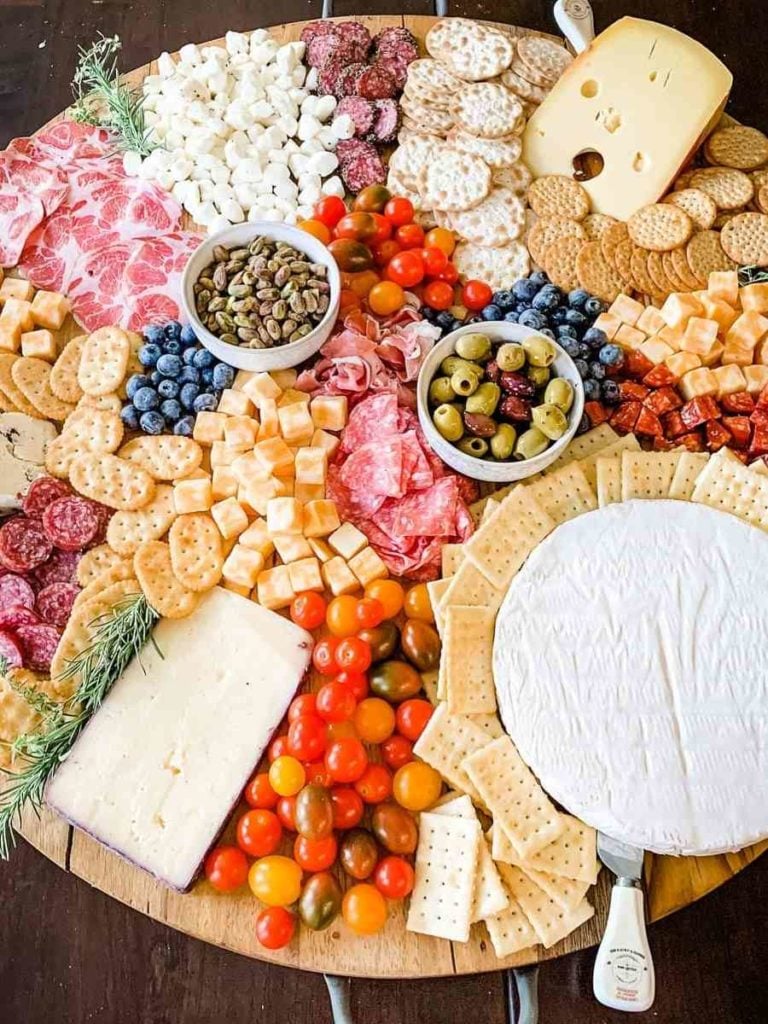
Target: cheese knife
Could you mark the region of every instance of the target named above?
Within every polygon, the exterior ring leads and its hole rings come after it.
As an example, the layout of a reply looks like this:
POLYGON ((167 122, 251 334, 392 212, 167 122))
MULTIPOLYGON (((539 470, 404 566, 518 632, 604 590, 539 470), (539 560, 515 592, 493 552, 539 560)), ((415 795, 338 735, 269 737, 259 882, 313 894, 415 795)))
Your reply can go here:
POLYGON ((593 972, 593 991, 599 1002, 609 1007, 630 1012, 641 1012, 650 1008, 655 998, 655 974, 651 951, 647 940, 642 881, 643 851, 598 832, 597 850, 600 861, 617 877, 612 890, 608 918, 604 934, 598 950, 593 972))

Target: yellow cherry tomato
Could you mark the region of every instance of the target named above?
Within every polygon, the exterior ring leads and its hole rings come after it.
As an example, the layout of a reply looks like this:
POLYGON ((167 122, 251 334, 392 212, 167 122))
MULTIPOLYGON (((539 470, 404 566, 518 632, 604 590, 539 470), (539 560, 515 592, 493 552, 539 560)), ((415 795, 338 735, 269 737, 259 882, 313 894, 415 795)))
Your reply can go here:
POLYGON ((297 900, 301 892, 302 870, 296 862, 287 856, 277 855, 270 855, 255 861, 249 870, 248 883, 254 895, 267 906, 288 906, 297 900))
POLYGON ((389 315, 401 309, 405 301, 405 293, 402 287, 394 282, 388 281, 381 281, 373 286, 368 295, 368 303, 373 313, 380 315, 389 315))
POLYGON ((395 617, 403 607, 404 597, 403 587, 398 582, 388 579, 379 579, 369 584, 365 589, 365 596, 380 601, 384 608, 385 618, 390 619, 395 617))
POLYGON ((353 721, 359 738, 365 742, 376 744, 380 744, 390 737, 394 731, 396 719, 394 710, 388 702, 380 698, 373 697, 362 700, 358 705, 354 714, 353 721))
POLYGON ((433 805, 440 796, 442 786, 441 777, 435 770, 425 763, 417 761, 412 761, 398 769, 393 779, 393 796, 400 805, 410 811, 422 811, 433 805))
POLYGON ((314 219, 308 219, 297 222, 297 227, 302 230, 308 233, 326 245, 330 243, 332 239, 332 235, 330 230, 325 224, 318 220, 314 219))
POLYGON ((407 617, 430 623, 434 622, 434 614, 428 590, 426 584, 422 583, 410 588, 405 595, 404 606, 404 610, 407 617))
POLYGON ((343 899, 342 908, 342 917, 351 930, 360 935, 370 935, 379 931, 386 924, 387 913, 386 900, 374 885, 362 883, 353 886, 348 889, 343 899))
POLYGON ((437 227, 430 230, 426 235, 424 241, 424 247, 435 247, 442 250, 446 255, 450 257, 454 250, 456 244, 456 240, 453 232, 448 229, 437 227))
POLYGON ((373 270, 365 270, 360 272, 349 274, 349 287, 351 291, 361 299, 365 299, 369 293, 380 281, 379 275, 373 270))
POLYGON ((345 721, 328 723, 326 727, 327 741, 329 745, 333 741, 343 738, 362 738, 359 737, 353 721, 349 720, 345 721))
POLYGON ((300 761, 289 755, 282 755, 273 761, 269 769, 269 782, 275 792, 280 796, 292 796, 298 793, 305 785, 306 773, 300 761))
POLYGON ((355 635, 360 630, 356 612, 358 601, 356 597, 347 594, 335 597, 329 602, 326 612, 326 621, 329 631, 335 636, 343 638, 355 635))

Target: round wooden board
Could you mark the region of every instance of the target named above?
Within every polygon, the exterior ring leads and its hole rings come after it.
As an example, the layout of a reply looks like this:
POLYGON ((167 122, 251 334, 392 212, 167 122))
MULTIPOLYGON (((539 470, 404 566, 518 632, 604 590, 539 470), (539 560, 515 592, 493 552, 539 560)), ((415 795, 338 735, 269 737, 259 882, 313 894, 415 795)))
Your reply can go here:
MULTIPOLYGON (((609 908, 610 880, 606 871, 601 872, 599 883, 589 896, 596 908, 595 917, 559 944, 546 950, 540 946, 502 960, 496 958, 483 925, 474 925, 469 943, 452 943, 406 932, 404 905, 392 903, 389 921, 381 934, 363 939, 355 936, 340 922, 320 934, 302 928, 286 950, 268 951, 257 945, 254 933, 255 901, 247 890, 233 895, 217 895, 206 882, 199 882, 188 895, 175 893, 44 809, 39 819, 27 813, 19 830, 26 840, 56 863, 112 897, 184 933, 240 954, 286 966, 341 975, 389 978, 416 978, 485 972, 542 961, 598 944, 609 908)), ((650 917, 653 921, 684 907, 726 882, 768 848, 767 840, 737 853, 703 858, 646 857, 645 869, 650 917)), ((438 18, 423 16, 360 17, 373 34, 385 27, 405 25, 421 40, 438 18)), ((280 42, 298 39, 305 21, 271 28, 270 32, 280 42)), ((137 85, 156 68, 154 63, 129 73, 125 78, 137 85)), ((515 35, 546 35, 506 25, 502 26, 515 35)), ((222 39, 209 45, 223 45, 222 39)), ((225 838, 231 838, 231 824, 225 838)))

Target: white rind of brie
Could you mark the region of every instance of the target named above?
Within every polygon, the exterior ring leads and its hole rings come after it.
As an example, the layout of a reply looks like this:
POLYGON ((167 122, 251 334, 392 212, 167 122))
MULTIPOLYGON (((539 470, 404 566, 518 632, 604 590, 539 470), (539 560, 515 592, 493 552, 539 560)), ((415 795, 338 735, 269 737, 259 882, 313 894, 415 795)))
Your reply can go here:
POLYGON ((43 472, 46 447, 49 441, 57 436, 56 428, 52 423, 20 413, 0 413, 0 511, 15 509, 21 506, 19 495, 24 493, 31 482, 43 472))

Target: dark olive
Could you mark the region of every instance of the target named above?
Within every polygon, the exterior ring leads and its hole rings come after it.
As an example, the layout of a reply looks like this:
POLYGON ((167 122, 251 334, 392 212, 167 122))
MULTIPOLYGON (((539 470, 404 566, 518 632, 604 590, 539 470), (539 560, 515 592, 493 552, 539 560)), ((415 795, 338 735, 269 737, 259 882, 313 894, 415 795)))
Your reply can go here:
POLYGON ((527 399, 511 395, 507 395, 503 398, 499 408, 499 413, 505 419, 515 422, 529 422, 531 418, 531 403, 527 399))
POLYGON ((467 430, 472 434, 478 437, 491 437, 496 432, 497 426, 496 422, 489 416, 479 413, 464 412, 464 424, 467 430))
POLYGON ((516 397, 529 399, 535 396, 536 388, 535 384, 524 375, 517 372, 503 372, 501 375, 500 385, 503 391, 516 397))

